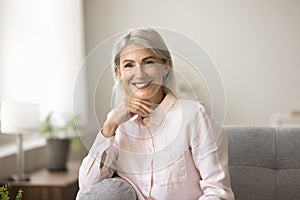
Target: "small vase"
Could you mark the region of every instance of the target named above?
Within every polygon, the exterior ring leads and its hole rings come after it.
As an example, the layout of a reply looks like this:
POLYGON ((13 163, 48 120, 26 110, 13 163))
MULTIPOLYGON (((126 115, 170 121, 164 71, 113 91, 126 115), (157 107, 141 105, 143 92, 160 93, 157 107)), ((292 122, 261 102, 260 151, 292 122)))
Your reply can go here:
POLYGON ((66 165, 69 153, 70 139, 47 139, 47 148, 46 146, 47 151, 47 155, 48 163, 47 167, 49 171, 66 171, 67 169, 66 165))

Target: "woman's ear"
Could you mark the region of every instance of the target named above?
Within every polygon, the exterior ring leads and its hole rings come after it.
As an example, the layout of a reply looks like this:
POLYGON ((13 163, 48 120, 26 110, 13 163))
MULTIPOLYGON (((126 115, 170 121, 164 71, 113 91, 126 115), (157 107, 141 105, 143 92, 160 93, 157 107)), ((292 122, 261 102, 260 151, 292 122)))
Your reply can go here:
POLYGON ((169 67, 173 67, 173 64, 171 59, 169 57, 167 60, 167 66, 169 67))
POLYGON ((171 67, 172 69, 172 64, 173 66, 171 59, 167 59, 167 60, 164 72, 164 76, 165 76, 169 73, 170 69, 171 67))
POLYGON ((120 70, 118 66, 115 66, 114 69, 115 74, 118 79, 120 79, 121 75, 120 70))

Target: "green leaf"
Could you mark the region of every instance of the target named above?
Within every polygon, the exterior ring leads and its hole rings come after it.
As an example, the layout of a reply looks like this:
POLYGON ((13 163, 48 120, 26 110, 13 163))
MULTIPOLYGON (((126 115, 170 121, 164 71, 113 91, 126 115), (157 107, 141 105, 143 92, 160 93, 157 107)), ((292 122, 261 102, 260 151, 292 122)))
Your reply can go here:
POLYGON ((52 112, 48 114, 45 119, 40 125, 40 133, 44 135, 49 136, 53 135, 55 131, 55 127, 52 122, 52 118, 53 114, 52 112))
POLYGON ((3 200, 9 200, 9 191, 10 185, 6 184, 5 186, 0 187, 0 199, 3 200))
POLYGON ((23 190, 21 189, 19 189, 18 193, 15 199, 16 200, 21 200, 22 198, 23 190))

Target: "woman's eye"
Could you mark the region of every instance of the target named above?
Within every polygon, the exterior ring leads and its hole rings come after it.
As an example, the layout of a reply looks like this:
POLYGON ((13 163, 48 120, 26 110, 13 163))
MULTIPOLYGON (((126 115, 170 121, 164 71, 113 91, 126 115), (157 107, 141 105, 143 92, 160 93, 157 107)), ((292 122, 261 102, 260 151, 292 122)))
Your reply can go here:
POLYGON ((156 62, 152 61, 146 61, 145 64, 147 66, 151 66, 156 62))
POLYGON ((129 63, 124 66, 126 68, 132 68, 133 66, 133 65, 129 63))

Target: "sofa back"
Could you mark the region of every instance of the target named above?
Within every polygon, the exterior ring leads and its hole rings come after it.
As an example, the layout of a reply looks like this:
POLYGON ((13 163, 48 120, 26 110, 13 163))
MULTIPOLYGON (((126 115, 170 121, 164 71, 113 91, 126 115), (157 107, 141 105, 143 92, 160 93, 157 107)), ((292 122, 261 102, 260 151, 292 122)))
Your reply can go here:
POLYGON ((268 127, 231 126, 225 126, 224 130, 228 138, 229 162, 229 166, 232 188, 235 194, 237 200, 300 200, 300 127, 282 127, 278 128, 268 127))

